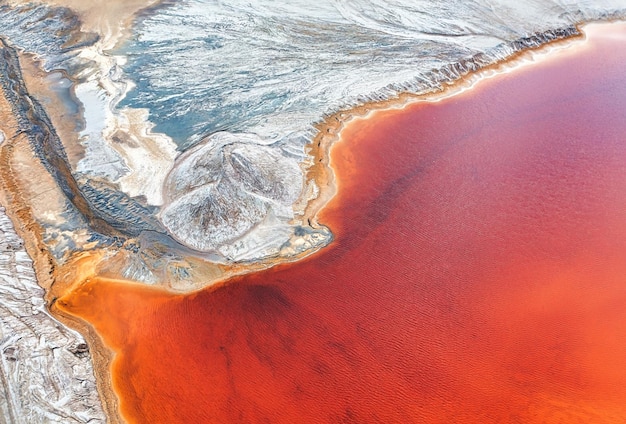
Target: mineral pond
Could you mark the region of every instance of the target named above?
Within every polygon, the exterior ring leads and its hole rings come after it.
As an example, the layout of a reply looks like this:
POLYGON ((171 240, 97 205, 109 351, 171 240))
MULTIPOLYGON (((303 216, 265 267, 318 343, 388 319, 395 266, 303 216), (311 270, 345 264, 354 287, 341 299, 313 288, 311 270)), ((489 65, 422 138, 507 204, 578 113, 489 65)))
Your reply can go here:
POLYGON ((626 120, 626 1, 398 0, 308 1, 117 0, 0 0, 0 423, 626 423, 626 120))

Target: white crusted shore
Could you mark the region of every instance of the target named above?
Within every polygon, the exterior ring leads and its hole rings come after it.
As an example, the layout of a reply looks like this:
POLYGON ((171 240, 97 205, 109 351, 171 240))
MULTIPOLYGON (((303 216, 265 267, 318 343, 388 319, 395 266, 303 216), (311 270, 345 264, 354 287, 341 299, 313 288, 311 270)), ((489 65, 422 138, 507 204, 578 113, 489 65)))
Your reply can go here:
POLYGON ((59 322, 49 314, 45 306, 43 289, 37 284, 33 264, 4 209, 0 206, 0 422, 17 423, 105 423, 106 418, 100 402, 88 349, 83 337, 59 322))

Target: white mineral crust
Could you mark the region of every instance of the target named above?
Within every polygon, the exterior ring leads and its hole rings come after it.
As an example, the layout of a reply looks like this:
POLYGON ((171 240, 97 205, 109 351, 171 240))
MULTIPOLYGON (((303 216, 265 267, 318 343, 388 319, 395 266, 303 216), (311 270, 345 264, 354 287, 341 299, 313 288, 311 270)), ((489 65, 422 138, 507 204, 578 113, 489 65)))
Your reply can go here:
POLYGON ((0 206, 0 421, 19 424, 56 423, 105 423, 106 419, 98 395, 92 365, 84 339, 77 333, 62 325, 47 312, 43 298, 43 289, 37 285, 32 263, 3 208, 0 206))
POLYGON ((161 220, 172 236, 185 245, 199 251, 217 251, 229 257, 240 259, 248 255, 277 253, 282 245, 287 242, 292 232, 286 222, 293 218, 292 205, 299 195, 302 176, 297 163, 283 156, 278 149, 263 145, 263 140, 253 134, 237 135, 226 133, 216 133, 178 158, 175 166, 166 179, 164 190, 165 203, 161 213, 161 220))

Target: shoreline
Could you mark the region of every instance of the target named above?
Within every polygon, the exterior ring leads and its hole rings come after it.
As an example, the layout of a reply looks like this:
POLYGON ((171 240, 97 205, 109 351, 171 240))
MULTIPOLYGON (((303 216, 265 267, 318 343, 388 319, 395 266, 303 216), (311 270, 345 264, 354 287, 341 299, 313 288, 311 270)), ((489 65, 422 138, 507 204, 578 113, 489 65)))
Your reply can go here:
MULTIPOLYGON (((107 366, 112 352, 101 344, 98 336, 94 335, 89 325, 73 317, 57 313, 51 306, 54 302, 51 296, 53 286, 57 277, 55 264, 46 249, 42 238, 43 230, 34 217, 30 204, 24 200, 20 189, 21 184, 14 172, 11 165, 15 153, 24 142, 26 138, 26 134, 6 134, 7 125, 14 131, 19 127, 15 121, 13 113, 3 109, 12 109, 4 95, 0 95, 0 111, 5 119, 4 138, 0 146, 0 180, 2 184, 0 191, 0 203, 5 209, 7 215, 14 224, 15 231, 23 241, 25 248, 32 260, 38 285, 44 290, 44 300, 52 316, 58 320, 67 327, 75 330, 82 334, 90 347, 90 355, 101 405, 107 414, 108 422, 115 424, 122 422, 117 415, 117 395, 111 390, 109 372, 107 366)), ((34 166, 40 165, 38 161, 34 166)))
MULTIPOLYGON (((107 423, 116 424, 124 422, 119 413, 119 400, 111 385, 110 365, 115 353, 104 345, 100 337, 89 324, 54 307, 53 287, 58 279, 57 270, 54 261, 44 247, 42 236, 43 230, 33 217, 30 205, 24 200, 14 173, 9 163, 12 158, 16 139, 25 137, 8 133, 4 131, 0 140, 0 160, 3 165, 0 171, 0 179, 3 183, 0 189, 0 203, 5 209, 7 215, 14 224, 15 231, 24 242, 24 246, 32 260, 38 285, 44 289, 44 299, 50 314, 68 328, 79 332, 87 342, 100 403, 106 414, 107 423)), ((86 12, 90 10, 91 4, 79 1, 73 2, 50 0, 44 0, 48 5, 70 7, 83 21, 83 30, 98 32, 103 37, 108 36, 108 45, 111 49, 125 40, 130 34, 132 23, 142 11, 155 7, 163 0, 139 0, 129 5, 121 0, 122 11, 113 11, 109 8, 110 2, 99 2, 104 12, 110 12, 104 20, 99 12, 89 17, 86 12), (112 31, 112 24, 118 24, 112 31), (99 29, 97 25, 105 25, 99 29)), ((36 75, 45 75, 39 58, 24 52, 19 52, 20 60, 26 85, 32 89, 31 84, 42 82, 36 81, 36 75)), ((3 94, 0 98, 0 108, 5 124, 2 129, 17 127, 10 105, 1 106, 6 99, 3 94)), ((67 136, 78 139, 81 132, 70 128, 68 124, 60 128, 55 124, 55 130, 59 131, 64 147, 67 147, 67 136)), ((73 145, 74 151, 68 151, 69 157, 84 156, 84 147, 80 145, 73 145)), ((57 113, 50 113, 53 124, 63 122, 57 113)), ((70 94, 75 97, 76 80, 64 74, 73 83, 70 94)), ((35 91, 40 95, 48 91, 43 85, 35 91)), ((10 3, 14 5, 27 4, 31 2, 18 0, 10 3)), ((84 106, 79 104, 79 114, 83 114, 84 106)), ((70 159, 74 165, 79 161, 70 159)), ((55 112, 63 109, 54 108, 55 112)), ((53 102, 58 101, 51 97, 53 102)))
MULTIPOLYGON (((447 86, 443 91, 424 95, 412 94, 403 94, 396 99, 369 103, 333 114, 316 126, 318 133, 311 144, 305 147, 309 156, 314 163, 306 174, 307 181, 312 181, 319 186, 319 195, 307 202, 302 217, 302 221, 309 221, 313 227, 324 225, 317 222, 318 213, 335 194, 337 189, 331 159, 332 146, 341 139, 342 130, 347 126, 357 121, 367 119, 375 112, 395 109, 399 112, 413 104, 424 101, 439 101, 468 91, 483 79, 516 69, 525 64, 532 64, 533 55, 540 53, 542 57, 547 57, 557 48, 561 49, 583 44, 586 36, 582 33, 570 37, 552 42, 537 48, 523 51, 504 61, 496 63, 464 77, 447 86)), ((107 383, 105 387, 112 387, 112 379, 111 368, 116 356, 115 352, 107 347, 91 325, 61 309, 58 305, 54 304, 50 310, 56 315, 62 316, 69 322, 80 325, 82 332, 95 349, 103 348, 105 352, 98 352, 97 369, 107 372, 107 383)), ((184 293, 172 291, 162 287, 147 287, 142 284, 142 289, 149 289, 175 296, 182 296, 205 290, 213 290, 229 282, 233 277, 270 268, 276 265, 288 265, 296 262, 303 258, 293 258, 293 260, 282 260, 275 263, 246 266, 233 274, 226 276, 193 291, 184 293)), ((139 284, 131 281, 114 280, 126 284, 139 284)), ((320 249, 313 252, 308 252, 304 257, 315 255, 320 249)), ((113 390, 112 397, 118 398, 119 394, 113 390)), ((111 280, 106 278, 97 278, 102 281, 111 280)), ((83 283, 76 281, 75 287, 83 283)))
MULTIPOLYGON (((581 29, 592 22, 576 26, 581 33, 518 52, 508 58, 466 75, 448 84, 439 92, 423 94, 401 94, 396 99, 372 102, 334 113, 314 126, 319 131, 312 142, 304 148, 312 164, 305 173, 306 184, 303 195, 311 183, 315 184, 319 192, 315 198, 299 199, 296 204, 303 203, 302 220, 310 222, 313 227, 321 225, 317 221, 318 213, 334 195, 340 182, 335 180, 331 155, 333 145, 341 139, 342 130, 351 123, 369 118, 375 112, 395 109, 401 111, 417 102, 438 101, 467 92, 482 80, 518 69, 525 64, 531 64, 538 53, 541 58, 549 57, 555 48, 566 48, 584 43, 585 36, 581 29)), ((28 229, 16 224, 16 231, 24 241, 36 266, 38 282, 46 291, 46 297, 51 313, 64 324, 79 331, 88 341, 101 400, 111 423, 124 422, 119 413, 117 395, 112 387, 111 364, 116 354, 107 347, 91 325, 84 321, 59 309, 53 296, 58 290, 68 288, 51 282, 61 279, 62 272, 72 267, 73 261, 55 271, 53 262, 42 247, 44 241, 37 236, 38 230, 32 226, 36 224, 29 214, 29 206, 19 199, 19 188, 11 189, 13 172, 10 166, 2 167, 2 179, 7 185, 1 199, 11 219, 17 224, 25 224, 28 229)), ((293 257, 265 263, 243 264, 229 267, 232 272, 208 284, 183 293, 190 293, 227 284, 232 277, 269 268, 281 264, 296 262, 315 253, 321 249, 315 249, 293 257)), ((155 289, 178 295, 182 294, 159 286, 155 289)), ((2 147, 3 163, 5 150, 9 143, 4 142, 2 147)), ((88 280, 74 281, 77 285, 88 280)), ((154 7, 154 1, 147 7, 154 7)))
MULTIPOLYGON (((319 190, 319 195, 314 198, 297 200, 296 204, 303 203, 302 215, 304 220, 308 220, 315 226, 320 225, 317 221, 317 214, 332 198, 336 192, 335 181, 330 160, 330 152, 334 143, 341 140, 341 133, 344 128, 356 121, 368 119, 372 114, 381 111, 396 110, 401 111, 414 104, 422 102, 436 102, 468 92, 482 81, 503 74, 517 70, 525 66, 532 65, 535 61, 550 58, 554 52, 583 45, 587 40, 585 32, 581 29, 596 22, 575 25, 579 33, 535 47, 516 52, 507 58, 464 75, 459 79, 449 82, 440 90, 423 94, 401 93, 394 99, 370 102, 350 109, 341 110, 330 115, 314 126, 318 132, 312 142, 304 147, 313 164, 307 169, 305 177, 306 181, 305 187, 311 182, 315 183, 319 190)), ((600 25, 611 23, 600 21, 600 25)), ((308 190, 304 188, 303 194, 308 190)))
MULTIPOLYGON (((495 363, 489 356, 489 347, 481 354, 482 341, 463 361, 467 346, 472 346, 474 324, 464 327, 466 322, 472 322, 480 328, 486 341, 494 340, 494 346, 508 346, 506 358, 517 363, 516 346, 518 341, 526 341, 529 346, 541 346, 548 351, 533 351, 535 356, 552 358, 551 344, 560 333, 561 316, 559 306, 555 305, 554 328, 557 333, 536 333, 535 325, 528 325, 531 339, 516 334, 510 338, 507 323, 502 327, 501 340, 490 338, 493 334, 484 314, 473 315, 475 305, 482 305, 496 326, 507 320, 509 307, 518 312, 517 318, 524 319, 530 314, 540 321, 544 316, 543 290, 528 298, 537 301, 540 310, 526 309, 527 304, 517 302, 515 293, 526 287, 522 282, 528 277, 520 277, 520 285, 507 283, 509 275, 519 275, 490 268, 492 262, 500 263, 499 250, 507 251, 512 270, 524 271, 525 261, 520 261, 515 251, 528 258, 526 249, 511 241, 520 240, 522 246, 535 246, 534 241, 540 240, 536 253, 541 266, 547 246, 552 246, 552 223, 543 224, 543 213, 534 214, 537 205, 551 205, 555 225, 567 231, 563 233, 564 251, 569 253, 571 225, 578 222, 583 229, 588 221, 583 214, 583 221, 570 213, 571 222, 562 213, 565 206, 577 212, 578 187, 585 187, 586 169, 599 169, 587 166, 586 157, 598 159, 597 165, 602 169, 603 156, 587 155, 588 150, 577 146, 585 146, 593 152, 595 144, 599 151, 612 152, 612 145, 623 155, 625 151, 622 143, 597 144, 594 137, 584 136, 570 143, 568 135, 576 128, 588 128, 580 117, 585 115, 586 101, 572 103, 578 119, 570 120, 567 109, 561 110, 562 102, 570 97, 587 99, 589 94, 601 104, 615 78, 604 81, 602 58, 608 51, 576 47, 552 56, 556 60, 548 60, 510 75, 503 75, 482 85, 464 85, 476 88, 463 97, 444 102, 448 97, 437 96, 438 103, 412 103, 408 109, 382 110, 376 114, 375 110, 363 111, 363 116, 345 124, 335 139, 345 143, 329 144, 328 163, 333 173, 337 194, 325 208, 320 211, 319 220, 331 226, 336 234, 337 243, 310 259, 287 267, 277 267, 267 271, 231 280, 227 286, 215 292, 209 289, 186 296, 172 296, 162 291, 156 293, 138 285, 129 285, 119 281, 91 280, 75 292, 69 294, 59 306, 92 323, 104 340, 119 353, 111 367, 111 376, 120 396, 122 412, 129 420, 143 421, 150 413, 156 422, 161 410, 154 407, 168 404, 163 410, 176 415, 178 402, 182 401, 180 415, 197 407, 198 415, 217 413, 222 392, 234 411, 246 411, 246 389, 253 392, 263 387, 264 382, 255 380, 267 370, 277 379, 267 378, 276 386, 276 400, 286 401, 291 398, 281 391, 289 387, 295 373, 305 381, 319 381, 332 392, 332 385, 351 380, 339 367, 335 378, 327 372, 317 376, 316 359, 323 363, 327 356, 316 354, 315 343, 327 347, 322 351, 328 353, 326 334, 335 335, 340 343, 346 341, 345 349, 355 355, 349 357, 348 365, 360 364, 356 374, 350 373, 357 384, 347 385, 347 393, 351 394, 360 387, 358 380, 377 374, 373 372, 360 373, 367 361, 355 361, 358 350, 350 348, 350 342, 359 347, 364 339, 373 343, 380 349, 387 347, 398 356, 397 369, 400 379, 408 373, 417 373, 421 364, 443 365, 441 372, 446 373, 461 370, 464 362, 473 363, 474 358, 492 370, 495 363), (438 361, 439 355, 431 351, 424 354, 423 361, 413 360, 415 367, 407 367, 403 359, 407 357, 411 346, 422 345, 413 341, 404 330, 402 323, 419 339, 427 343, 433 340, 443 340, 443 357, 458 348, 455 361, 461 366, 449 368, 450 363, 438 361), (434 324, 447 315, 453 328, 465 328, 459 344, 447 345, 449 325, 439 328, 434 324), (500 218, 512 216, 505 212, 510 210, 517 219, 504 221, 516 227, 520 217, 523 231, 517 232, 507 225, 499 226, 500 218), (500 293, 505 301, 498 304, 498 298, 484 297, 483 289, 500 293), (595 81, 594 91, 580 90, 580 81, 595 81), (566 186, 566 201, 551 204, 552 195, 558 196, 566 186), (504 316, 492 315, 492 304, 501 305, 504 316), (527 228, 525 218, 530 214, 539 226, 527 228), (574 153, 579 160, 576 167, 570 167, 569 153, 574 153), (429 328, 436 328, 442 338, 430 337, 429 328), (295 347, 285 352, 284 342, 294 340, 295 347), (204 365, 198 368, 192 367, 194 358, 200 358, 204 365), (493 271, 487 283, 483 286, 484 271, 493 271), (447 271, 448 264, 454 267, 458 264, 463 272, 447 271), (555 122, 551 130, 544 131, 543 122, 555 122), (205 381, 205 377, 222 374, 225 378, 205 381), (364 282, 370 274, 377 283, 371 286, 364 282), (311 374, 300 373, 297 364, 302 364, 302 370, 314 370, 311 374), (155 382, 154 390, 144 394, 144 388, 151 387, 150 382, 155 382), (459 275, 468 275, 468 284, 457 279, 459 275), (554 178, 551 169, 560 169, 560 177, 554 178), (532 101, 526 102, 525 92, 532 92, 532 101), (382 209, 382 217, 376 214, 379 205, 388 205, 382 209), (258 357, 268 358, 269 367, 265 361, 258 365, 258 357), (494 226, 484 219, 490 216, 495 217, 494 226), (571 68, 571 63, 581 63, 581 69, 571 68), (459 297, 451 302, 452 292, 456 292, 459 297), (522 157, 523 166, 515 162, 517 157, 522 157), (502 236, 492 237, 491 228, 502 236), (348 266, 360 262, 363 268, 348 266), (397 339, 387 339, 390 333, 395 334, 397 339), (161 308, 161 298, 169 306, 161 308), (567 91, 561 91, 561 78, 567 91), (475 298, 468 297, 468 291, 476 294, 475 298), (508 180, 511 175, 525 177, 508 180), (437 302, 438 308, 432 308, 432 301, 437 302), (134 374, 135 364, 142 364, 134 374), (279 366, 285 363, 289 364, 284 370, 279 366), (159 377, 161 371, 170 377, 159 377), (481 193, 485 193, 488 200, 482 199, 481 193), (319 322, 321 331, 314 331, 319 322), (498 87, 508 87, 502 93, 498 87), (395 317, 387 321, 388 313, 395 317), (475 262, 484 264, 475 268, 475 262), (179 384, 176 374, 182 376, 179 384), (398 186, 393 181, 403 181, 398 186), (553 110, 559 117, 552 117, 553 110), (174 387, 186 387, 178 391, 174 387), (561 227, 564 220, 569 223, 561 227), (290 358, 294 358, 293 367, 290 358)), ((593 216, 603 223, 603 203, 597 200, 595 189, 585 191, 587 200, 579 202, 593 216)), ((550 385, 552 373, 547 378, 541 362, 528 362, 529 368, 534 370, 550 385)), ((411 387, 419 387, 418 381, 433 382, 440 391, 447 380, 442 381, 436 373, 433 380, 417 378, 412 381, 411 387)), ((593 180, 604 197, 599 197, 612 204, 611 193, 604 190, 606 180, 593 180)), ((403 393, 396 381, 382 377, 380 381, 381 386, 388 382, 392 392, 403 393)), ((619 196, 613 216, 616 220, 623 216, 623 196, 619 196)), ((561 255, 555 255, 554 264, 566 270, 571 263, 561 255)), ((623 128, 622 120, 614 121, 615 117, 624 115, 617 108, 607 106, 614 123, 623 128)), ((378 370, 382 362, 386 371, 388 354, 382 355, 373 363, 372 370, 378 370)), ((326 398, 329 410, 341 405, 342 396, 326 398)), ((477 382, 481 388, 484 382, 480 368, 472 366, 468 369, 478 377, 477 382)), ((567 378, 570 374, 568 365, 562 371, 570 388, 580 387, 577 382, 567 378)), ((594 246, 593 240, 581 235, 579 246, 585 251, 586 246, 594 246)), ((575 364, 577 359, 567 355, 581 350, 563 349, 567 363, 575 364)), ((624 175, 623 167, 611 159, 616 155, 607 155, 618 175, 624 175)), ((291 403, 295 411, 307 413, 294 395, 291 403)), ((613 76, 620 75, 618 61, 613 59, 610 71, 613 76)), ((551 283, 551 272, 538 271, 536 275, 551 283)), ((282 407, 273 408, 260 396, 258 404, 268 406, 268 411, 277 410, 282 413, 282 407)), ((236 417, 227 411, 223 414, 225 422, 237 422, 236 417)), ((510 399, 506 390, 500 393, 505 410, 510 399)), ((341 364, 341 352, 334 352, 328 358, 341 364)), ((509 382, 508 375, 495 368, 493 377, 502 377, 509 382)), ((613 224, 600 224, 611 238, 613 224)), ((373 403, 364 401, 366 411, 377 411, 373 403)), ((380 396, 382 403, 388 405, 393 396, 380 396)), ((461 378, 459 388, 465 393, 466 378, 461 378)), ((569 333, 572 341, 581 340, 579 334, 569 333)), ((591 393, 584 387, 578 390, 583 397, 591 393)), ((553 359, 546 360, 545 365, 559 365, 553 359)), ((621 179, 611 179, 619 190, 621 179)), ((599 131, 588 130, 598 135, 598 141, 604 139, 599 131)), ((552 386, 541 385, 536 388, 549 390, 552 386)), ((587 318, 593 319, 600 314, 590 313, 587 318)), ((604 362, 600 355, 592 363, 604 362)), ((619 282, 615 282, 618 293, 622 292, 619 282)), ((575 305, 568 308, 577 316, 575 305)), ((529 278, 531 290, 536 279, 529 278)), ((464 412, 469 416, 473 413, 463 407, 464 412)), ((466 400, 472 400, 473 393, 469 393, 466 400)), ((613 132, 615 143, 620 137, 613 132)), ((507 360, 501 363, 506 366, 511 363, 507 360)), ((594 101, 588 104, 597 109, 594 101)), ((513 318, 510 324, 520 323, 513 318)), ((456 396, 444 390, 452 398, 456 396)), ((621 97, 616 103, 623 104, 621 97)), ((619 226, 623 233, 626 227, 619 226)), ((600 119, 597 123, 608 122, 600 119)))
MULTIPOLYGON (((505 59, 468 73, 459 79, 447 82, 441 90, 422 94, 402 93, 395 99, 372 101, 352 108, 344 109, 327 116, 324 120, 314 125, 317 130, 317 134, 311 143, 304 146, 308 162, 300 163, 305 181, 301 197, 294 202, 294 222, 307 223, 314 229, 328 228, 322 223, 318 222, 318 213, 336 193, 336 184, 330 160, 330 153, 335 142, 340 141, 343 128, 355 121, 368 119, 371 114, 380 111, 395 110, 399 112, 415 103, 422 102, 440 101, 470 90, 476 84, 485 79, 517 69, 525 64, 533 64, 534 56, 547 57, 555 50, 567 48, 585 41, 585 36, 577 26, 578 33, 554 40, 536 47, 519 51, 505 59), (312 185, 316 186, 317 196, 306 198, 312 185)), ((156 288, 174 295, 183 295, 209 289, 214 289, 228 283, 232 278, 278 266, 292 264, 316 254, 328 246, 324 245, 287 256, 269 257, 261 261, 229 263, 213 262, 201 257, 193 257, 193 261, 219 270, 217 276, 209 277, 200 284, 195 283, 188 286, 176 289, 166 284, 157 284, 156 288)), ((68 271, 69 278, 65 278, 63 282, 57 281, 52 289, 57 296, 72 291, 86 278, 100 278, 144 285, 115 275, 98 276, 103 261, 110 260, 120 252, 110 254, 106 249, 104 253, 100 251, 79 253, 69 260, 61 269, 72 269, 76 262, 89 262, 90 273, 68 271)))

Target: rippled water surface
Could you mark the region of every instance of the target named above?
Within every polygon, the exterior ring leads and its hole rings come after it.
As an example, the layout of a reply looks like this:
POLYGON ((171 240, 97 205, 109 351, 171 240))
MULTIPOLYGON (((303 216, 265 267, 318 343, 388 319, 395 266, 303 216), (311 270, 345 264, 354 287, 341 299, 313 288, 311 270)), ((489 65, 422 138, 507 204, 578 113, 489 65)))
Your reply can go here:
MULTIPOLYGON (((547 60, 535 73, 500 75, 499 85, 478 85, 469 95, 389 111, 351 123, 332 149, 337 194, 316 217, 304 207, 321 192, 333 193, 323 147, 319 152, 312 141, 324 147, 357 105, 440 91, 466 75, 514 57, 518 53, 577 35, 580 23, 626 18, 626 0, 166 1, 143 11, 128 29, 128 39, 116 45, 116 34, 103 26, 85 26, 77 12, 41 4, 0 1, 0 174, 5 258, 0 258, 0 421, 103 422, 104 412, 98 402, 95 380, 106 399, 118 399, 122 415, 138 422, 625 422, 626 377, 619 363, 626 353, 620 331, 626 326, 623 44, 593 50, 581 42, 566 52, 587 55, 559 66, 547 60), (74 314, 94 325, 88 344, 52 318, 74 314), (117 354, 111 365, 106 360, 99 336, 117 354), (214 286, 238 273, 279 265, 214 286), (115 396, 110 391, 107 372, 111 369, 115 396), (96 381, 91 359, 100 360, 96 381)), ((113 416, 118 404, 101 404, 113 416)))
POLYGON ((90 281, 62 302, 62 307, 89 320, 110 346, 120 353, 114 362, 115 384, 123 399, 122 412, 133 422, 406 423, 445 423, 612 424, 626 421, 626 373, 621 360, 626 354, 625 326, 626 278, 626 79, 623 70, 626 29, 622 25, 621 40, 600 37, 588 46, 478 83, 471 92, 436 102, 421 102, 400 110, 388 110, 349 124, 330 154, 339 182, 337 194, 319 216, 337 235, 333 244, 306 260, 235 278, 226 285, 183 296, 110 281, 90 281))

